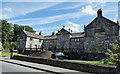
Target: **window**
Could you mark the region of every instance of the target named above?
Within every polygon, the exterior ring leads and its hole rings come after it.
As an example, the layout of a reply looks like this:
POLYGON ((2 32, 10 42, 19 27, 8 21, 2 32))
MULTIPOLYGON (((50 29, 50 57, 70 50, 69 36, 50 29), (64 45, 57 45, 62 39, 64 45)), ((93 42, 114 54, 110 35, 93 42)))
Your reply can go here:
POLYGON ((95 46, 95 41, 91 41, 91 45, 93 49, 95 46))
POLYGON ((30 44, 30 48, 32 48, 32 44, 30 44))
POLYGON ((104 43, 104 47, 105 49, 109 49, 109 40, 105 40, 104 43))
POLYGON ((71 42, 74 42, 74 39, 71 39, 71 42))
POLYGON ((39 39, 39 42, 41 42, 41 39, 39 39))
POLYGON ((75 39, 75 42, 79 42, 79 39, 75 39))
POLYGON ((35 48, 37 48, 37 44, 35 44, 35 48))
POLYGON ((31 36, 30 38, 31 42, 33 39, 31 36))

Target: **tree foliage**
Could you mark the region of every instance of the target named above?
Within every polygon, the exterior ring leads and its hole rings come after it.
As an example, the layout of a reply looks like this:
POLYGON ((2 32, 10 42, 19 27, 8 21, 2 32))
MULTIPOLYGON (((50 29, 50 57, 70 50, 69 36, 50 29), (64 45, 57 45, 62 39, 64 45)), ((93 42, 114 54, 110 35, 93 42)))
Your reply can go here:
POLYGON ((20 32, 21 31, 25 29, 25 30, 30 32, 35 33, 37 31, 33 30, 30 26, 24 26, 20 25, 20 27, 18 24, 14 24, 14 40, 12 41, 16 41, 18 36, 20 32))
POLYGON ((10 49, 10 45, 7 41, 7 43, 3 44, 3 48, 6 50, 9 50, 10 49))
POLYGON ((115 50, 120 50, 120 38, 118 36, 116 42, 112 44, 112 49, 115 50))
POLYGON ((107 57, 107 59, 105 59, 105 63, 112 62, 117 64, 117 61, 119 57, 118 57, 120 54, 119 50, 120 52, 120 40, 118 36, 117 39, 115 43, 112 43, 111 48, 112 46, 112 50, 108 49, 107 48, 107 52, 105 53, 107 57))
MULTIPOLYGON (((32 27, 26 25, 26 26, 16 24, 12 25, 14 24, 7 22, 9 21, 4 20, 0 20, 2 25, 3 26, 0 26, 1 29, 2 27, 2 41, 1 39, 3 47, 3 48, 7 50, 11 48, 10 47, 14 49, 16 47, 16 43, 18 36, 19 32, 25 29, 27 31, 35 33, 36 31, 32 29, 34 28, 30 28, 32 27)), ((1 31, 0 30, 0 32, 1 32, 1 31)), ((0 34, 0 36, 1 36, 1 35, 0 34)))
POLYGON ((13 37, 12 24, 7 22, 6 20, 2 20, 1 23, 2 21, 2 43, 3 45, 7 43, 10 43, 12 41, 13 37))

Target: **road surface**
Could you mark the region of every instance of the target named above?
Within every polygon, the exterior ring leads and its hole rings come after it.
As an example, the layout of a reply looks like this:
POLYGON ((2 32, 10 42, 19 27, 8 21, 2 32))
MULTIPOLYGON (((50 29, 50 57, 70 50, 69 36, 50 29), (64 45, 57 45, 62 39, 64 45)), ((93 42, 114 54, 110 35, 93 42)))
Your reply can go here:
POLYGON ((5 62, 2 62, 2 72, 45 72, 43 71, 34 69, 22 66, 9 63, 5 62))

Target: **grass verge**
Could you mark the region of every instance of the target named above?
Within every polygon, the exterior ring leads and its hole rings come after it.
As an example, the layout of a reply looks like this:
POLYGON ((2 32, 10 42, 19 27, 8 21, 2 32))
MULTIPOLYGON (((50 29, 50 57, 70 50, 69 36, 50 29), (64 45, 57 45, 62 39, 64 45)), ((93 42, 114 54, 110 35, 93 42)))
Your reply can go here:
MULTIPOLYGON (((102 61, 91 61, 79 60, 64 60, 70 62, 71 62, 84 63, 92 64, 103 65, 104 63, 104 61, 100 60, 102 61)), ((113 62, 109 62, 106 64, 113 65, 115 64, 113 62)))
POLYGON ((2 52, 2 57, 9 57, 10 56, 10 52, 2 52))

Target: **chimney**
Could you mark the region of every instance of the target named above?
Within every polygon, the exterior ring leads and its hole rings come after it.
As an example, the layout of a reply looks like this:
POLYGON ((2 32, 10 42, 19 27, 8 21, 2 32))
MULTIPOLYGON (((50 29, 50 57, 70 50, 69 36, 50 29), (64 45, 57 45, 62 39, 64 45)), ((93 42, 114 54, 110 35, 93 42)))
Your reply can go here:
POLYGON ((40 36, 42 32, 40 30, 39 34, 40 36))
POLYGON ((72 29, 71 32, 72 34, 72 29))
POLYGON ((84 23, 84 28, 86 28, 85 24, 84 23))
POLYGON ((119 26, 119 21, 117 19, 117 23, 119 26))
POLYGON ((71 29, 69 27, 69 33, 71 29))
POLYGON ((65 28, 65 26, 62 27, 65 28))
POLYGON ((100 8, 97 12, 97 16, 100 17, 102 16, 102 10, 100 8))
POLYGON ((55 32, 52 32, 52 36, 55 35, 55 32))

